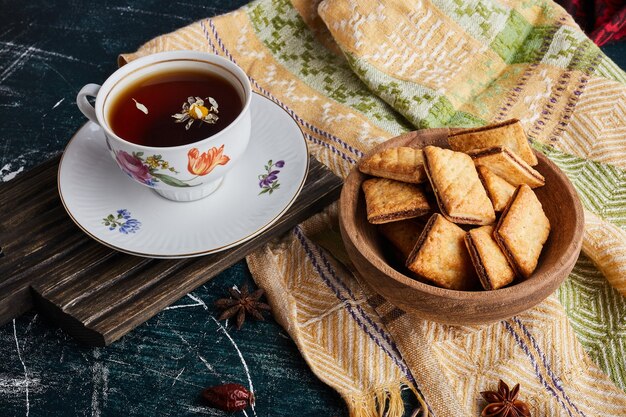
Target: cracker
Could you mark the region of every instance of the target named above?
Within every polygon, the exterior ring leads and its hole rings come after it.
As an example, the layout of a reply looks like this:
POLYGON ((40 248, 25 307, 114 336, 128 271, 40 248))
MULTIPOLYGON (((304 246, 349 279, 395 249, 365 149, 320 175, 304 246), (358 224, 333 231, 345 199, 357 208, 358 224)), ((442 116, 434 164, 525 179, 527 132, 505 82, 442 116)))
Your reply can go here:
POLYGON ((484 225, 494 223, 495 219, 495 211, 479 178, 472 159, 466 154, 432 146, 426 146, 424 150, 424 165, 442 214, 449 220, 455 223, 484 225))
POLYGON ((416 242, 424 228, 426 221, 423 217, 376 225, 378 229, 387 240, 385 250, 386 254, 393 261, 395 261, 393 266, 401 273, 414 279, 421 282, 430 283, 411 271, 405 266, 407 259, 414 247, 416 242))
POLYGON ((479 176, 492 203, 496 212, 503 211, 514 192, 516 188, 505 180, 494 173, 490 169, 480 164, 477 168, 479 176))
POLYGON ((430 205, 423 190, 418 185, 405 183, 389 179, 379 178, 372 178, 363 182, 363 188, 365 195, 367 210, 367 218, 370 223, 377 224, 417 217, 427 214, 430 210, 430 205))
POLYGON ((532 190, 529 186, 522 184, 517 188, 508 205, 504 211, 494 231, 494 238, 518 276, 526 278, 530 276, 536 268, 543 246, 547 239, 550 231, 550 223, 544 212, 541 204, 532 190))
POLYGON ((495 147, 472 151, 468 152, 477 166, 483 165, 488 167, 494 173, 516 187, 521 184, 527 184, 532 188, 536 188, 545 185, 545 180, 543 176, 524 161, 517 155, 505 146, 495 147))
POLYGON ((422 150, 408 147, 398 147, 387 149, 362 160, 359 164, 359 170, 363 173, 383 178, 387 178, 410 183, 421 183, 427 180, 423 165, 423 157, 422 150))
POLYGON ((414 219, 409 219, 400 221, 384 223, 379 225, 378 228, 381 233, 398 251, 403 263, 405 262, 412 251, 416 242, 424 228, 424 222, 414 219))
POLYGON ((488 225, 473 229, 466 233, 465 238, 465 243, 479 279, 484 289, 489 290, 498 289, 507 285, 513 281, 515 277, 515 272, 508 263, 507 259, 494 239, 493 234, 494 226, 488 225))
POLYGON ((407 260, 406 266, 419 276, 443 288, 458 290, 468 290, 477 288, 477 280, 471 260, 464 243, 465 232, 460 227, 449 221, 440 214, 434 213, 430 218, 407 260))
POLYGON ((537 158, 529 144, 526 136, 519 120, 512 119, 507 121, 500 123, 472 129, 468 129, 449 135, 448 141, 452 149, 456 151, 467 152, 472 150, 492 147, 497 146, 506 146, 520 156, 529 165, 534 166, 538 164, 537 158))

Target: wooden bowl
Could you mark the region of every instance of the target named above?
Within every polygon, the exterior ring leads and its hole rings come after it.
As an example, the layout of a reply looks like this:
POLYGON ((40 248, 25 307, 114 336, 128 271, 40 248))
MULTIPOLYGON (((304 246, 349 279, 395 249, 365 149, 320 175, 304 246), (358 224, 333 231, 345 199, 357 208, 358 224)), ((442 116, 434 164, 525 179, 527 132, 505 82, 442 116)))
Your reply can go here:
MULTIPOLYGON (((489 291, 465 291, 449 290, 417 281, 394 269, 385 259, 385 241, 374 226, 367 222, 365 200, 361 188, 362 182, 368 178, 355 167, 345 181, 340 198, 339 219, 342 237, 350 259, 361 276, 375 291, 400 308, 426 319, 448 324, 474 324, 490 322, 508 318, 536 305, 553 293, 572 270, 581 249, 584 223, 583 210, 576 192, 565 174, 544 155, 536 152, 539 163, 535 168, 545 177, 546 185, 534 190, 551 224, 551 232, 542 252, 537 268, 529 278, 523 281, 518 279, 505 288, 489 291)), ((448 148, 447 139, 448 129, 428 129, 402 135, 389 140, 371 150, 370 155, 390 147, 409 146, 419 148, 430 145, 448 148)))

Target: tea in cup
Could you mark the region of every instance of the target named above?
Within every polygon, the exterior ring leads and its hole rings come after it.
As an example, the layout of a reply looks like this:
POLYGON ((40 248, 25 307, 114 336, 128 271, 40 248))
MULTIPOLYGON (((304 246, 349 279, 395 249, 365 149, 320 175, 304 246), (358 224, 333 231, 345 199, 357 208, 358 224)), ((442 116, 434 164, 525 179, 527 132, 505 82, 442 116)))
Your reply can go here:
POLYGON ((77 97, 77 105, 84 115, 103 129, 109 151, 121 170, 138 183, 151 188, 163 197, 177 201, 192 201, 206 197, 219 187, 225 175, 245 152, 250 138, 251 123, 250 106, 252 91, 248 77, 237 65, 217 55, 192 51, 175 51, 155 54, 140 58, 118 69, 102 85, 88 84, 81 89, 77 97), (89 96, 96 98, 94 107, 87 101, 89 96))

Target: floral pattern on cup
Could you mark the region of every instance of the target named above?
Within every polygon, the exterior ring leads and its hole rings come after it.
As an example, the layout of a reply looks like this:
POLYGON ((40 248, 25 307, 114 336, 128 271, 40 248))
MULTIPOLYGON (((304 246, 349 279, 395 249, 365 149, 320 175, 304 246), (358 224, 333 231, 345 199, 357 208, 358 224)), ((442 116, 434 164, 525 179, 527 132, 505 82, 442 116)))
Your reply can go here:
POLYGON ((141 226, 141 222, 131 217, 131 213, 125 209, 117 210, 116 214, 110 214, 106 217, 102 219, 102 223, 106 226, 112 231, 117 229, 120 233, 124 234, 135 233, 139 230, 141 226))
POLYGON ((159 181, 174 187, 191 187, 199 184, 192 185, 187 183, 195 178, 187 180, 181 180, 163 172, 164 171, 176 174, 180 173, 158 154, 149 156, 144 159, 144 152, 134 152, 130 154, 125 151, 121 150, 115 153, 117 162, 124 172, 130 177, 142 183, 151 187, 156 187, 159 181))
POLYGON ((197 176, 204 176, 212 172, 215 167, 219 165, 225 165, 230 161, 230 157, 223 154, 224 146, 223 143, 219 148, 213 147, 207 151, 202 153, 196 148, 192 148, 188 153, 188 172, 197 176))
POLYGON ((141 157, 143 154, 142 152, 130 154, 122 150, 116 152, 116 160, 123 171, 130 177, 153 188, 156 184, 156 180, 151 173, 148 165, 144 163, 141 157))
POLYGON ((283 168, 285 164, 284 160, 275 161, 269 160, 267 164, 264 167, 267 172, 258 176, 259 182, 259 187, 262 189, 258 195, 265 194, 271 195, 275 190, 279 189, 280 185, 278 181, 278 175, 280 170, 274 168, 283 168))

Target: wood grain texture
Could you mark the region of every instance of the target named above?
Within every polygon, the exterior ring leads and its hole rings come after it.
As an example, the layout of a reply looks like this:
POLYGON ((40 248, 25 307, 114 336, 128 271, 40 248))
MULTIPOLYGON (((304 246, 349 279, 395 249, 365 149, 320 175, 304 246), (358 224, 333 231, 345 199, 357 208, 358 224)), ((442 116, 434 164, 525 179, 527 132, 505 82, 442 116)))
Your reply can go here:
MULTIPOLYGON (((210 318, 218 313, 212 307, 214 299, 225 296, 225 289, 245 282, 255 287, 244 260, 240 261, 140 326, 108 348, 91 348, 78 343, 34 309, 0 327, 0 415, 37 417, 114 416, 144 417, 167 416, 187 417, 203 415, 228 416, 222 412, 203 407, 197 395, 203 387, 231 381, 248 385, 239 354, 226 335, 228 331, 247 362, 257 398, 256 414, 260 416, 349 416, 345 404, 336 392, 316 378, 285 331, 270 317, 264 322, 250 322, 239 332, 222 323, 225 332, 210 318), (207 304, 208 311, 200 304, 195 298, 207 304)), ((62 151, 71 137, 86 121, 75 105, 76 92, 87 83, 101 83, 117 68, 116 58, 119 53, 134 51, 151 38, 177 29, 195 21, 228 12, 246 4, 249 0, 188 0, 172 1, 136 0, 131 3, 120 0, 103 0, 91 3, 77 0, 59 0, 54 2, 6 0, 0 4, 0 14, 3 18, 0 40, 0 182, 9 185, 30 170, 62 151)), ((69 266, 55 263, 59 274, 66 273, 69 266)))
MULTIPOLYGON (((539 163, 535 168, 546 178, 546 186, 534 189, 551 224, 551 233, 543 249, 537 268, 530 278, 522 281, 515 281, 513 285, 493 291, 454 291, 419 282, 394 269, 386 260, 384 243, 374 225, 367 222, 364 198, 360 185, 368 177, 354 168, 347 178, 340 197, 339 219, 342 236, 348 253, 360 276, 380 294, 394 304, 423 318, 449 324, 474 324, 491 322, 510 317, 536 305, 554 292, 573 268, 581 249, 584 222, 582 207, 576 192, 566 176, 545 156, 536 152, 539 163)), ((393 138, 371 150, 370 154, 392 147, 403 146, 421 147, 431 145, 448 148, 447 139, 448 129, 428 129, 409 133, 393 138)))
POLYGON ((56 322, 69 333, 84 343, 96 346, 108 345, 174 302, 243 258, 247 254, 298 224, 338 198, 342 181, 312 157, 307 180, 300 194, 290 209, 264 233, 234 248, 206 256, 187 259, 152 259, 123 254, 98 243, 87 236, 72 222, 61 204, 56 185, 57 157, 0 187, 0 210, 3 214, 0 224, 0 234, 4 255, 0 260, 0 325, 18 316, 33 306, 33 299, 39 311, 56 322))

